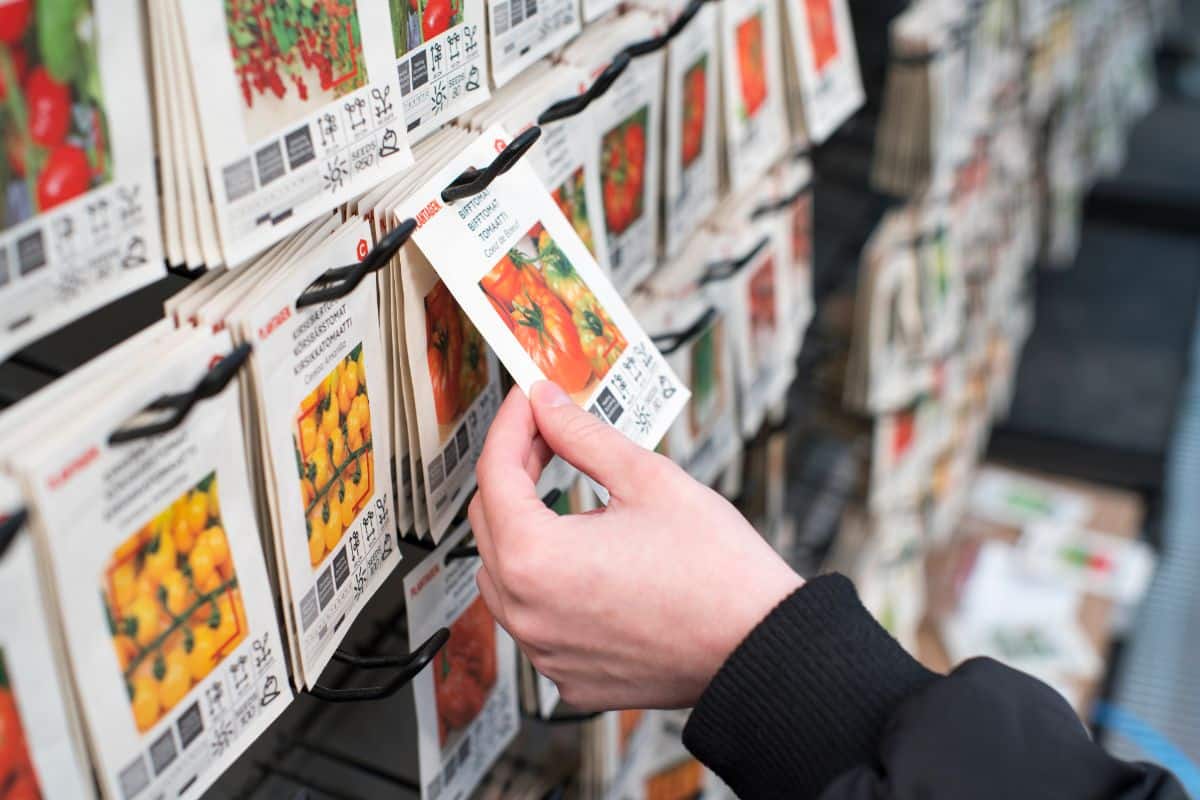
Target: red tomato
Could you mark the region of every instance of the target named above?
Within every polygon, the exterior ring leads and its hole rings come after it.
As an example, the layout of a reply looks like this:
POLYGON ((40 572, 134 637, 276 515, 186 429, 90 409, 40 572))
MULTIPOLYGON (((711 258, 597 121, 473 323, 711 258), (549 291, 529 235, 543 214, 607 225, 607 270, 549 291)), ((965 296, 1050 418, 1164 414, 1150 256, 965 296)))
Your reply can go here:
POLYGON ((422 29, 423 41, 427 42, 448 29, 452 18, 452 12, 449 0, 428 0, 422 16, 422 29))
POLYGON ((496 306, 503 308, 506 315, 511 308, 514 299, 528 287, 538 287, 544 285, 540 275, 530 262, 521 256, 519 251, 509 251, 480 281, 480 286, 496 306))
POLYGON ((16 0, 11 2, 0 5, 0 42, 12 44, 18 41, 23 35, 27 29, 32 9, 32 0, 16 0))
POLYGON ((525 290, 522 296, 513 302, 514 334, 523 348, 546 377, 557 384, 569 394, 583 389, 592 377, 591 367, 583 351, 570 312, 553 293, 543 287, 532 287, 525 290))
POLYGON ((37 180, 37 198, 39 210, 44 211, 85 193, 90 186, 89 165, 86 153, 76 146, 63 144, 52 149, 37 180))
POLYGON ((457 306, 444 283, 439 281, 425 299, 427 344, 427 360, 434 396, 436 414, 439 424, 448 424, 454 420, 460 403, 459 380, 463 334, 457 306))
POLYGON ((69 129, 71 101, 70 90, 67 85, 56 82, 44 67, 39 66, 32 71, 26 82, 25 90, 29 117, 28 124, 30 135, 35 142, 48 148, 62 143, 69 129))
POLYGON ((626 154, 631 170, 643 171, 645 158, 645 129, 640 123, 634 122, 626 128, 624 136, 624 145, 626 154))
POLYGON ((746 116, 753 116, 765 101, 767 94, 763 28, 761 14, 756 14, 742 22, 736 30, 738 69, 742 99, 746 116))

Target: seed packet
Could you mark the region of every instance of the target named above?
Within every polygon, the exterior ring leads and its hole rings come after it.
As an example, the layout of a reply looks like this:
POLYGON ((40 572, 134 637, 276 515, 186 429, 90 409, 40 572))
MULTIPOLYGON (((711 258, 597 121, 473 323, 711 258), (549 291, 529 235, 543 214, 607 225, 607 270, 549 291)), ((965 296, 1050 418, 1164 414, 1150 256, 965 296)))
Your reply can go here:
MULTIPOLYGON (((0 721, 4 731, 5 749, 0 768, 5 797, 24 797, 60 800, 93 796, 95 789, 63 649, 59 624, 49 606, 31 532, 26 527, 18 531, 0 557, 0 591, 6 608, 22 612, 6 614, 0 624, 0 721)), ((0 523, 22 505, 19 487, 12 478, 0 474, 0 523)))
MULTIPOLYGON (((599 148, 594 147, 593 107, 589 106, 580 113, 542 125, 542 134, 537 144, 525 156, 542 182, 551 189, 551 195, 603 270, 609 271, 608 240, 602 203, 599 148)), ((479 133, 498 123, 518 134, 537 123, 538 116, 547 106, 547 98, 569 97, 587 85, 587 73, 580 68, 564 63, 552 66, 544 62, 521 74, 520 78, 495 93, 491 102, 466 118, 471 129, 479 133)))
POLYGON ((108 434, 143 418, 142 409, 158 395, 191 391, 213 361, 231 351, 231 337, 195 331, 173 336, 169 346, 140 361, 146 368, 124 383, 96 382, 87 412, 14 457, 14 464, 29 495, 39 550, 44 551, 101 790, 106 797, 136 798, 168 794, 196 798, 262 733, 290 702, 291 692, 253 509, 243 447, 229 445, 230 433, 243 430, 234 386, 196 403, 177 428, 160 435, 123 444, 109 444, 108 434))
POLYGON ((412 247, 403 260, 406 339, 416 415, 431 536, 437 543, 450 528, 452 521, 475 486, 475 465, 481 452, 486 434, 502 399, 498 364, 493 352, 420 251, 412 247))
POLYGON ((607 14, 619 6, 619 0, 581 0, 583 23, 590 23, 607 14))
POLYGON ((467 797, 507 745, 516 736, 519 726, 515 664, 516 648, 511 638, 495 621, 477 590, 476 575, 482 563, 478 559, 446 560, 451 549, 463 543, 471 529, 465 522, 441 542, 404 580, 411 649, 421 645, 440 628, 448 628, 451 636, 430 665, 412 681, 418 724, 418 756, 422 798, 467 797))
POLYGON ((486 53, 484 0, 387 0, 391 13, 391 27, 404 117, 409 135, 414 142, 429 136, 442 124, 486 101, 489 96, 486 53))
POLYGON ((90 0, 59 8, 53 3, 19 3, 7 12, 14 27, 0 44, 0 70, 7 74, 8 102, 0 111, 0 130, 10 145, 10 164, 3 181, 5 204, 0 220, 0 360, 49 332, 162 276, 162 249, 155 182, 148 86, 143 65, 140 4, 133 0, 90 0))
POLYGON ((773 217, 783 226, 790 277, 792 301, 786 309, 787 319, 793 331, 790 343, 793 354, 798 354, 815 310, 812 283, 813 249, 813 200, 811 163, 805 158, 791 158, 771 169, 767 183, 769 200, 752 212, 756 218, 773 217))
POLYGON ((663 231, 663 250, 668 257, 673 257, 681 251, 691 235, 715 207, 719 197, 720 174, 718 147, 720 87, 718 49, 718 16, 715 8, 706 4, 670 42, 667 48, 664 138, 663 231))
POLYGON ((524 0, 487 0, 488 28, 492 81, 498 89, 543 57, 564 45, 581 30, 580 9, 575 0, 544 0, 540 3, 531 3, 524 0))
POLYGON ((1030 573, 1064 585, 1073 586, 1083 592, 1108 597, 1123 605, 1134 607, 1144 594, 1154 573, 1155 557, 1152 548, 1144 542, 1099 532, 1047 523, 1035 523, 1025 527, 1018 545, 1024 566, 1030 573))
POLYGON ((399 561, 393 530, 395 524, 390 481, 390 440, 387 432, 389 402, 375 281, 365 280, 347 296, 315 306, 297 307, 297 300, 324 271, 354 262, 369 250, 370 228, 361 218, 348 221, 334 234, 282 263, 285 268, 237 318, 241 334, 256 347, 250 359, 267 454, 268 483, 277 509, 275 540, 280 575, 285 576, 300 658, 296 671, 299 685, 312 686, 347 629, 399 561))
POLYGON ((778 20, 778 4, 764 0, 732 0, 721 4, 721 41, 723 64, 723 132, 726 150, 728 183, 735 193, 742 191, 759 179, 785 152, 790 139, 787 123, 778 20))
POLYGON ((629 797, 640 797, 642 787, 638 785, 642 771, 639 767, 649 755, 648 749, 654 742, 660 712, 639 710, 623 710, 604 713, 585 729, 585 738, 583 771, 586 775, 585 796, 605 800, 629 797))
POLYGON ((382 3, 335 0, 315 6, 293 1, 265 6, 250 0, 178 2, 194 88, 194 105, 203 134, 204 153, 224 258, 233 267, 302 226, 322 212, 357 195, 384 178, 397 174, 412 163, 405 127, 388 10, 382 3))
POLYGON ((865 99, 849 10, 846 0, 805 0, 782 4, 786 11, 789 34, 786 41, 792 49, 804 100, 803 107, 807 133, 813 143, 820 144, 862 105, 865 99))
MULTIPOLYGON (((599 159, 603 209, 610 273, 618 290, 625 291, 641 283, 656 267, 659 239, 660 151, 664 57, 660 50, 635 58, 606 92, 590 104, 592 132, 591 141, 599 159)), ((564 60, 585 70, 594 80, 629 42, 656 34, 663 26, 660 19, 636 9, 578 38, 564 53, 564 60)))
POLYGON ((643 331, 526 161, 520 160, 477 195, 453 202, 443 202, 440 192, 468 167, 488 164, 509 140, 504 130, 496 126, 480 137, 396 209, 399 217, 414 217, 419 224, 409 247, 419 247, 516 382, 526 393, 539 378, 553 380, 578 403, 647 448, 656 444, 686 403, 687 392, 643 331))

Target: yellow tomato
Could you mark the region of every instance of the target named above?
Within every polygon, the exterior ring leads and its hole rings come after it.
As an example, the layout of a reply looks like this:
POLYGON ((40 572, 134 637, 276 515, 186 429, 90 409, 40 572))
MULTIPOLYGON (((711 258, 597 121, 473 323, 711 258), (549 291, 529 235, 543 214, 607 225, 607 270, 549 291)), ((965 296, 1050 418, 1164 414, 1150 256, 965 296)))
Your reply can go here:
POLYGON ((188 668, 183 663, 168 663, 165 673, 159 685, 159 701, 163 709, 171 709, 184 698, 191 687, 192 681, 188 668))
POLYGON ((206 584, 209 579, 214 575, 216 566, 213 553, 202 540, 196 544, 189 556, 188 562, 191 568, 194 580, 198 587, 206 584))
POLYGON ((206 492, 194 491, 189 496, 187 508, 187 518, 190 529, 194 535, 198 535, 206 527, 208 516, 208 498, 206 492))
POLYGON ((196 538, 185 516, 181 516, 176 519, 172 529, 172 536, 177 550, 185 555, 190 552, 195 543, 196 538))
POLYGON ((188 665, 191 678, 197 682, 204 678, 211 670, 215 663, 216 645, 217 644, 214 632, 207 624, 200 624, 192 628, 192 647, 188 655, 188 665))
POLYGON ((322 530, 315 530, 310 533, 308 541, 310 560, 311 565, 315 567, 320 563, 325 553, 325 546, 323 533, 322 530))
POLYGON ((205 530, 200 537, 200 542, 208 548, 212 555, 214 564, 219 567, 225 564, 230 558, 228 542, 222 526, 216 525, 205 530))
POLYGON ((135 630, 133 634, 138 644, 144 647, 148 646, 158 635, 160 628, 160 613, 156 603, 152 597, 138 596, 131 605, 127 618, 134 621, 135 630))
POLYGON ((362 350, 360 350, 357 359, 355 360, 356 368, 356 372, 360 385, 365 386, 366 381, 364 363, 364 354, 362 350))
POLYGON ((190 586, 180 570, 174 568, 164 576, 161 584, 165 597, 165 604, 169 612, 178 618, 190 607, 193 598, 190 586))
MULTIPOLYGON (((334 501, 329 504, 329 517, 324 526, 324 544, 327 551, 332 552, 340 540, 344 531, 342 523, 342 507, 335 496, 334 501)), ((344 484, 338 485, 344 488, 344 484)))
POLYGON ((137 647, 131 638, 127 636, 119 634, 113 637, 114 646, 117 652, 119 666, 122 671, 126 670, 137 652, 137 647))
POLYGON ((359 425, 362 429, 364 440, 369 439, 370 427, 370 409, 366 394, 357 395, 352 404, 352 412, 356 410, 359 421, 359 425))
POLYGON ((338 387, 338 404, 340 413, 344 415, 348 413, 351 405, 356 396, 358 387, 357 369, 355 361, 345 361, 343 370, 338 387))
POLYGON ((340 516, 343 528, 348 528, 353 521, 356 515, 355 508, 357 501, 361 494, 361 487, 355 485, 352 479, 344 484, 345 490, 339 497, 341 498, 340 503, 340 516))
POLYGON ((332 372, 327 377, 325 381, 324 391, 326 397, 332 397, 336 402, 336 395, 340 380, 342 368, 341 362, 339 362, 332 372))
POLYGON ((314 485, 318 491, 322 490, 328 483, 333 475, 328 453, 324 448, 313 453, 312 463, 315 468, 314 481, 314 485))
POLYGON ((115 606, 112 610, 115 615, 119 615, 126 609, 136 596, 137 591, 136 576, 132 563, 126 562, 117 566, 112 572, 110 576, 112 599, 115 606))
POLYGON ((363 446, 363 440, 360 425, 351 424, 352 421, 362 422, 356 418, 347 416, 347 445, 350 451, 357 451, 363 446))
POLYGON ((184 648, 181 638, 176 637, 174 645, 167 650, 164 655, 165 664, 169 668, 173 665, 177 664, 183 667, 186 672, 188 669, 188 656, 184 648))
POLYGON ((201 594, 208 594, 214 591, 220 586, 223 581, 223 576, 219 570, 214 569, 204 580, 195 580, 196 589, 201 594))
POLYGON ((215 476, 214 476, 208 489, 207 496, 208 514, 210 518, 216 519, 220 519, 220 508, 217 483, 215 476))
POLYGON ((320 428, 323 433, 327 436, 332 436, 333 432, 339 427, 340 420, 337 402, 331 402, 329 406, 322 412, 320 428))
POLYGON ((139 676, 133 680, 134 695, 131 702, 136 725, 139 731, 143 732, 152 727, 159 717, 161 707, 157 683, 151 676, 139 676))
POLYGON ((306 478, 301 480, 302 500, 302 505, 306 508, 310 505, 315 497, 315 490, 311 481, 306 478))
POLYGON ((176 566, 176 550, 173 538, 169 532, 163 531, 151 543, 147 549, 144 565, 144 571, 157 580, 161 580, 164 575, 176 566))
POLYGON ((238 634, 238 624, 228 592, 225 592, 218 601, 218 610, 220 618, 219 624, 215 632, 216 642, 219 647, 225 647, 234 642, 238 634))
POLYGON ((315 415, 311 414, 302 419, 299 424, 300 438, 300 443, 302 455, 307 458, 312 451, 316 443, 317 428, 315 415))

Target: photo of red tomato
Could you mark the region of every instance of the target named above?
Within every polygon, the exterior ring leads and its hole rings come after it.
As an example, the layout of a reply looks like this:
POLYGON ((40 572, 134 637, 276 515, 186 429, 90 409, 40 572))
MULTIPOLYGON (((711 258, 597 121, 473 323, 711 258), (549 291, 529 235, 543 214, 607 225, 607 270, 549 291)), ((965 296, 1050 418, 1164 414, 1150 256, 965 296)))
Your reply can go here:
POLYGON ((644 205, 646 146, 646 133, 649 109, 647 105, 636 110, 604 135, 601 142, 601 174, 604 215, 608 233, 618 237, 643 215, 644 205))
POLYGON ((439 280, 425 297, 426 345, 427 362, 434 396, 435 410, 442 442, 452 436, 456 425, 488 383, 487 350, 482 337, 455 300, 443 282, 439 280))
POLYGON ((776 280, 774 258, 766 257, 754 269, 748 283, 748 301, 753 364, 758 367, 769 361, 776 343, 777 320, 776 309, 776 280))
POLYGON ((708 58, 706 53, 698 59, 684 74, 682 95, 683 99, 682 140, 682 165, 684 170, 697 160, 702 151, 707 108, 707 66, 708 58))
POLYGON ((401 57, 411 50, 429 41, 462 23, 464 19, 464 7, 463 0, 389 0, 391 15, 394 45, 397 57, 401 57))
POLYGON ((435 658, 433 665, 434 689, 439 729, 439 746, 445 751, 456 732, 466 729, 482 711, 497 680, 496 625, 482 598, 478 596, 450 627, 450 638, 435 658))
POLYGON ((595 255, 595 246, 592 228, 588 215, 589 211, 586 199, 585 177, 584 168, 580 166, 557 188, 551 193, 556 204, 571 223, 576 232, 592 254, 595 255))
POLYGON ((0 159, 0 184, 5 198, 0 205, 0 229, 5 229, 78 197, 111 179, 112 171, 107 117, 98 62, 91 0, 75 0, 69 3, 46 0, 18 0, 0 5, 0 135, 6 156, 0 159))
MULTIPOLYGON (((6 667, 3 650, 0 648, 0 798, 7 800, 37 800, 42 797, 35 769, 31 757, 15 695, 6 667)), ((0 12, 0 30, 6 24, 0 12)))
POLYGON ((237 83, 244 103, 243 116, 247 139, 252 142, 271 135, 340 97, 346 96, 366 84, 368 79, 355 0, 276 0, 266 3, 261 0, 225 0, 226 28, 237 83))
POLYGON ((768 91, 766 80, 765 48, 762 11, 760 10, 737 25, 735 34, 737 58, 736 64, 741 98, 740 115, 746 119, 753 117, 762 106, 767 97, 768 91))
POLYGON ((626 348, 627 341, 606 310, 540 221, 535 223, 515 247, 509 250, 479 282, 480 288, 523 349, 547 378, 557 383, 578 401, 584 400, 596 383, 604 378, 626 348))
POLYGON ((832 0, 805 0, 810 40, 815 71, 820 74, 828 64, 836 58, 839 50, 832 0))

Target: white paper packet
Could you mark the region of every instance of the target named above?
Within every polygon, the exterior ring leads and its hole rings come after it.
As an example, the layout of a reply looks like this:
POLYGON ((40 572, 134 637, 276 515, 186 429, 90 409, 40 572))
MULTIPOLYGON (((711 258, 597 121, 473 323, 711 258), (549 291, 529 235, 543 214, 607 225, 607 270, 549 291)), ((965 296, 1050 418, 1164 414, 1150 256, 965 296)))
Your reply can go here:
POLYGON ((847 0, 804 0, 783 3, 788 23, 789 43, 793 51, 804 103, 805 126, 810 140, 816 144, 822 143, 865 102, 865 98, 847 0))
POLYGON ((488 130, 397 209, 398 216, 415 218, 419 226, 410 245, 419 247, 522 390, 528 392, 536 380, 553 379, 581 406, 613 425, 643 447, 654 447, 686 402, 687 392, 656 349, 527 163, 520 160, 477 195, 447 204, 440 192, 468 167, 487 165, 510 140, 501 127, 488 130))
MULTIPOLYGON (((0 557, 0 592, 5 608, 22 610, 0 618, 0 684, 7 748, 5 794, 14 797, 38 797, 47 800, 71 800, 95 795, 91 767, 67 667, 60 626, 51 606, 30 530, 26 527, 20 528, 0 557)), ((23 505, 19 487, 10 476, 0 474, 0 522, 23 505)))
POLYGON ((492 81, 497 88, 507 83, 535 62, 564 45, 581 30, 580 9, 576 0, 541 0, 537 3, 526 0, 487 0, 488 31, 492 81))
POLYGON ((223 251, 229 266, 236 266, 324 212, 411 165, 388 10, 384 3, 341 0, 317 6, 322 12, 313 28, 300 29, 297 21, 287 20, 285 29, 292 34, 292 49, 281 54, 277 39, 265 40, 250 3, 209 0, 178 0, 196 94, 196 109, 203 131, 204 150, 223 251))
POLYGON ((278 507, 277 543, 302 657, 296 671, 299 685, 312 686, 361 609, 399 562, 393 531, 394 512, 390 487, 390 440, 387 434, 389 399, 374 280, 366 279, 344 298, 298 309, 296 302, 312 282, 327 270, 356 262, 368 252, 372 238, 368 224, 359 217, 291 261, 283 278, 267 289, 238 319, 243 335, 256 346, 251 357, 278 507))
POLYGON ((418 757, 422 800, 435 800, 442 797, 468 797, 517 732, 520 725, 517 698, 515 644, 491 615, 478 591, 475 577, 482 563, 477 559, 446 560, 450 551, 464 542, 471 530, 465 522, 441 542, 404 580, 411 650, 425 643, 439 628, 448 628, 451 636, 430 665, 412 680, 418 727, 418 757))
POLYGON ((235 386, 195 404, 177 428, 162 435, 121 445, 108 443, 109 433, 125 425, 159 394, 192 390, 212 362, 230 351, 230 337, 197 331, 178 338, 178 344, 149 361, 140 377, 94 397, 87 416, 13 459, 33 511, 33 527, 50 574, 98 778, 105 797, 135 797, 145 792, 197 798, 271 723, 291 701, 281 642, 254 515, 243 447, 229 444, 229 433, 242 430, 235 386))
MULTIPOLYGON (((45 14, 29 11, 30 47, 23 53, 38 84, 69 92, 72 105, 58 117, 52 114, 27 114, 23 129, 6 115, 3 129, 24 145, 27 178, 10 175, 5 186, 6 206, 0 225, 0 360, 53 330, 162 276, 162 255, 148 86, 144 63, 141 6, 136 0, 95 0, 90 5, 76 4, 77 14, 45 14), (38 28, 59 24, 60 30, 38 28)), ((16 75, 14 49, 0 44, 0 57, 16 75)), ((33 76, 23 90, 31 91, 33 76)))

